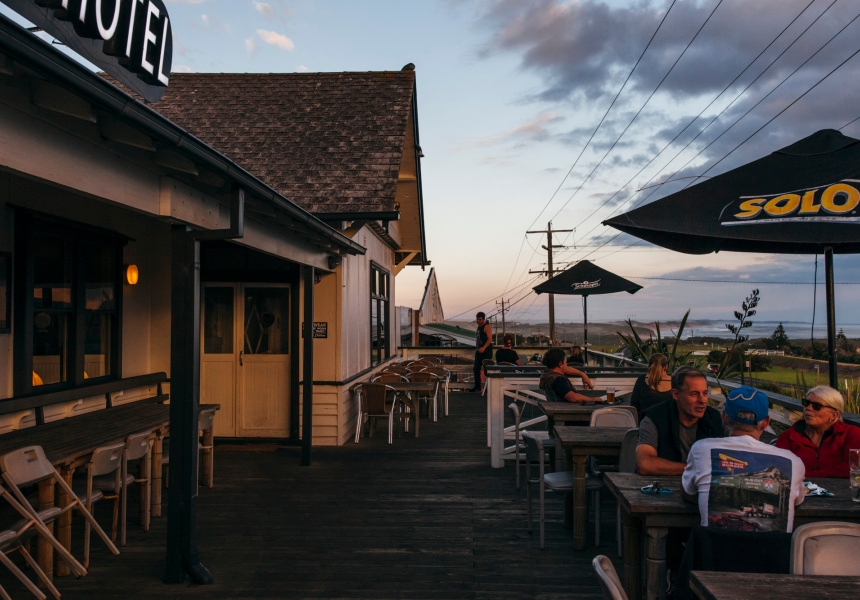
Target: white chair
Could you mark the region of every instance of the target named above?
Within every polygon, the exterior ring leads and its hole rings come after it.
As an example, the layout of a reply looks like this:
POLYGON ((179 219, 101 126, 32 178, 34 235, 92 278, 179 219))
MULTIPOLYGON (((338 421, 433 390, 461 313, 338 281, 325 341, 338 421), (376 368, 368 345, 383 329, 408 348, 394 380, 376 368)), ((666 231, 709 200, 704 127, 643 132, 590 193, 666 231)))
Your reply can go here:
POLYGON ((634 428, 638 427, 637 416, 632 412, 626 408, 610 406, 597 409, 591 413, 590 426, 634 428))
MULTIPOLYGON (((104 499, 113 500, 113 534, 110 541, 115 544, 117 525, 122 487, 124 442, 101 447, 94 450, 86 466, 86 483, 80 487, 76 484, 73 490, 78 499, 84 502, 87 511, 92 515, 94 503, 104 499), (102 483, 101 487, 109 488, 111 494, 107 494, 96 484, 97 478, 102 483), (111 485, 106 485, 107 480, 111 481, 111 485)), ((94 520, 87 519, 85 523, 83 564, 85 568, 89 567, 91 529, 94 520)))
POLYGON ((790 570, 792 574, 842 576, 854 576, 858 575, 857 558, 860 554, 860 524, 846 522, 826 521, 806 524, 794 529, 791 541, 791 559, 790 570))
MULTIPOLYGON (((639 428, 633 428, 628 430, 623 439, 620 451, 618 468, 618 472, 625 473, 635 473, 636 467, 635 451, 638 443, 639 428)), ((621 507, 620 502, 617 502, 616 519, 616 539, 618 547, 617 552, 618 557, 622 558, 622 530, 621 507)))
POLYGON ((609 558, 603 555, 598 555, 593 558, 592 565, 598 577, 605 600, 628 600, 628 598, 615 569, 609 558))
MULTIPOLYGON (((526 469, 528 520, 528 532, 532 532, 531 488, 534 484, 538 485, 540 506, 540 518, 539 525, 541 550, 545 547, 544 527, 545 519, 545 504, 544 499, 546 490, 564 492, 573 491, 573 471, 563 471, 544 473, 545 450, 542 439, 527 431, 523 431, 522 435, 526 448, 526 469), (531 477, 531 467, 534 462, 538 464, 538 477, 531 477)), ((586 481, 586 490, 597 493, 593 496, 593 504, 595 512, 596 530, 595 540, 598 544, 599 536, 599 491, 602 484, 600 480, 587 474, 586 481)))
MULTIPOLYGON (((145 431, 128 437, 125 442, 121 468, 121 474, 119 478, 112 474, 93 476, 93 487, 104 493, 112 493, 111 497, 121 495, 121 525, 120 546, 126 546, 128 487, 135 483, 141 485, 141 523, 144 531, 149 531, 150 521, 151 467, 152 431, 145 431), (139 477, 129 473, 128 464, 130 462, 140 461, 139 477)), ((117 533, 117 522, 115 509, 111 535, 112 542, 116 543, 117 533)))
MULTIPOLYGON (((514 451, 515 455, 515 477, 516 489, 519 490, 521 486, 520 478, 521 468, 521 453, 525 448, 524 442, 521 441, 521 433, 526 430, 522 425, 520 407, 515 401, 508 405, 513 414, 514 420, 514 426, 515 442, 513 447, 504 448, 506 452, 514 451)), ((548 457, 549 464, 554 467, 555 461, 555 439, 550 437, 549 431, 537 431, 529 430, 529 433, 541 438, 543 447, 548 457)), ((544 417, 543 422, 547 421, 544 417)))

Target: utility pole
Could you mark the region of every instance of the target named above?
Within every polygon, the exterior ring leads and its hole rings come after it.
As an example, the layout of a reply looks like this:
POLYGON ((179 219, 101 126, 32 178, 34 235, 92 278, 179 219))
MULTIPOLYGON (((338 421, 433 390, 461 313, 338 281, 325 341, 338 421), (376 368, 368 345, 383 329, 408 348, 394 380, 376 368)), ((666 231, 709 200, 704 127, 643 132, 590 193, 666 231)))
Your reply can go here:
MULTIPOLYGON (((547 250, 548 259, 547 262, 547 271, 529 271, 529 273, 542 273, 547 274, 549 280, 554 276, 552 257, 553 248, 563 248, 563 245, 552 245, 552 233, 562 233, 571 232, 574 230, 552 230, 552 221, 549 221, 547 230, 540 231, 527 231, 526 234, 539 233, 546 233, 547 237, 547 244, 541 247, 547 250)), ((550 293, 548 296, 550 339, 550 346, 557 346, 557 340, 555 330, 554 299, 554 294, 550 293)))
MULTIPOLYGON (((506 332, 505 311, 506 311, 504 298, 502 298, 501 303, 502 329, 503 337, 503 339, 506 334, 506 332)), ((498 305, 499 303, 500 302, 495 303, 498 305)))

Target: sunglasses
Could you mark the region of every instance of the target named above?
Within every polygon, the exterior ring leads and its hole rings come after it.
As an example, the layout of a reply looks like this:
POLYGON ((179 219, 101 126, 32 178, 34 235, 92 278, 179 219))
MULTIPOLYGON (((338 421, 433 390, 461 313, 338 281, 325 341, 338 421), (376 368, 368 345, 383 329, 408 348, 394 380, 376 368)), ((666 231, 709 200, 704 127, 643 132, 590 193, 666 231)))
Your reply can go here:
POLYGON ((660 494, 671 494, 672 490, 662 487, 659 482, 655 481, 648 485, 640 488, 642 493, 647 494, 655 495, 660 494))
POLYGON ((829 408, 833 408, 819 402, 811 401, 808 399, 802 399, 802 406, 805 407, 811 406, 814 411, 818 412, 824 407, 829 408))

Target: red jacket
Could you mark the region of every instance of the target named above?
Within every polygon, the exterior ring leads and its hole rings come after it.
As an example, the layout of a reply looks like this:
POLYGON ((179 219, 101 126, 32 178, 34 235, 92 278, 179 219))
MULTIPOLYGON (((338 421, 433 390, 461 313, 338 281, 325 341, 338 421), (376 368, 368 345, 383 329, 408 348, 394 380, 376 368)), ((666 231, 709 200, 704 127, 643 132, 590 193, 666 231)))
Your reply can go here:
POLYGON ((849 477, 848 458, 849 449, 860 449, 860 428, 837 420, 824 435, 818 448, 804 433, 806 423, 801 419, 779 436, 776 443, 777 447, 789 450, 801 459, 805 466, 807 478, 816 477, 832 477, 845 478, 849 477))

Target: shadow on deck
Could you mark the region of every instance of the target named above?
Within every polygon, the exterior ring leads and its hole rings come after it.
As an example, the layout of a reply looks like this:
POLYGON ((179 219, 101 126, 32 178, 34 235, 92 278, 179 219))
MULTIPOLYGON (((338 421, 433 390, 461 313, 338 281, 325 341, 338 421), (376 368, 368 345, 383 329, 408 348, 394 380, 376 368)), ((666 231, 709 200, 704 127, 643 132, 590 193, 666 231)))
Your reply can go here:
MULTIPOLYGON (((339 448, 313 448, 311 467, 299 467, 299 449, 264 446, 218 445, 215 451, 215 489, 201 488, 198 503, 198 541, 202 561, 215 576, 215 585, 163 584, 166 517, 154 519, 150 533, 140 531, 135 504, 130 499, 128 544, 113 558, 94 535, 90 574, 83 579, 54 578, 64 598, 392 598, 485 599, 524 598, 601 598, 601 591, 589 562, 599 552, 615 559, 615 502, 609 492, 601 494, 602 547, 578 552, 573 549, 571 531, 562 527, 562 495, 547 495, 546 550, 540 551, 537 524, 533 535, 526 531, 526 489, 515 490, 512 463, 501 469, 490 469, 486 435, 486 400, 474 394, 452 394, 450 416, 435 423, 422 418, 420 439, 407 434, 389 447, 382 422, 374 436, 339 448)), ((0 583, 16 598, 30 595, 0 567, 0 583)), ((80 518, 75 518, 75 555, 81 557, 80 518)), ((110 522, 110 507, 106 505, 97 508, 97 516, 104 525, 110 522)), ((593 516, 589 517, 588 541, 593 544, 593 516)))

